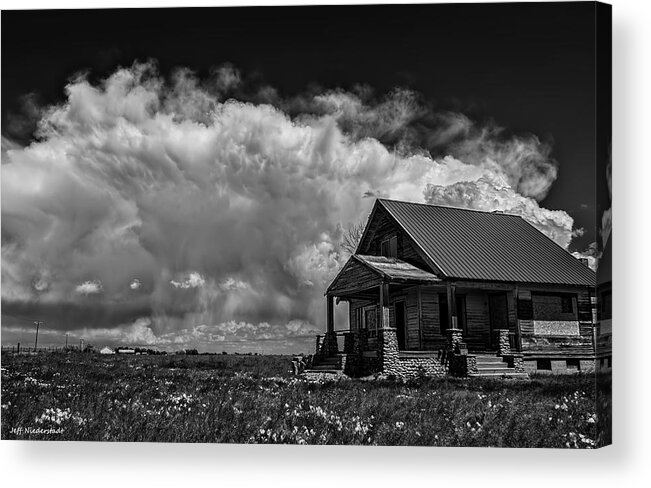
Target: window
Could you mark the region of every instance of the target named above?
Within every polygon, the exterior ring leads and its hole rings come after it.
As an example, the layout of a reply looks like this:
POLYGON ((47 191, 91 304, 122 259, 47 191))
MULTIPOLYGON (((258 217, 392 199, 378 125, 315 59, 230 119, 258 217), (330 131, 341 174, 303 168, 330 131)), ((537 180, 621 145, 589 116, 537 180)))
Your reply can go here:
POLYGON ((567 359, 566 362, 566 368, 569 370, 573 370, 580 371, 580 360, 578 359, 567 359))
POLYGON ((381 242, 381 256, 396 258, 397 256, 397 236, 394 236, 389 239, 385 240, 381 242))
POLYGON ((562 320, 566 321, 577 320, 577 308, 576 304, 577 298, 577 294, 565 293, 532 293, 533 319, 540 321, 555 321, 562 320))
POLYGON ((561 312, 564 313, 572 313, 574 312, 573 305, 573 299, 572 295, 562 295, 561 298, 561 312))
POLYGON ((366 328, 369 333, 369 336, 375 336, 377 333, 377 307, 375 306, 364 307, 364 328, 366 328))

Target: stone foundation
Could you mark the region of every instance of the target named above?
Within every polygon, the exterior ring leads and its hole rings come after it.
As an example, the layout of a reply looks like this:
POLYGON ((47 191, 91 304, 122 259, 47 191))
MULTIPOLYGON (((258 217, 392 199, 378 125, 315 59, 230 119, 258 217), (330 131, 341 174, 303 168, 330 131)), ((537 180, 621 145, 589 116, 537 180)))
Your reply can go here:
MULTIPOLYGON (((357 377, 380 373, 402 379, 408 379, 423 376, 441 377, 447 374, 462 377, 478 372, 476 355, 468 354, 467 345, 463 342, 462 331, 455 329, 447 329, 448 341, 445 349, 436 354, 419 353, 415 351, 399 351, 395 328, 384 328, 377 331, 377 350, 368 350, 367 331, 363 330, 347 332, 344 337, 344 354, 339 353, 342 369, 348 376, 357 377)), ((526 358, 510 349, 508 329, 496 330, 499 355, 517 373, 530 373, 569 374, 579 372, 589 373, 595 371, 596 365, 593 359, 526 358)), ((317 343, 322 356, 338 354, 337 349, 336 334, 327 334, 317 343)))
POLYGON ((477 361, 476 356, 472 355, 468 355, 467 358, 466 364, 467 374, 472 373, 476 373, 478 372, 477 361))
POLYGON ((564 374, 591 373, 595 371, 596 363, 594 359, 548 359, 540 359, 541 362, 548 363, 544 366, 550 366, 550 368, 545 368, 541 369, 539 364, 539 358, 533 359, 531 358, 519 359, 523 371, 528 373, 549 374, 564 374), (570 365, 567 361, 571 361, 570 365))
POLYGON ((581 372, 588 372, 586 373, 594 372, 596 368, 596 365, 594 360, 580 360, 580 368, 581 372))
POLYGON ((446 354, 447 362, 447 372, 452 375, 462 377, 468 375, 469 372, 477 372, 476 357, 468 354, 467 346, 463 340, 463 331, 459 329, 451 328, 446 330, 447 340, 446 354))
POLYGON ((498 329, 494 331, 496 338, 496 342, 498 351, 498 355, 503 357, 506 355, 510 355, 511 351, 509 339, 509 329, 498 329))
POLYGON ((525 367, 523 356, 522 354, 508 354, 501 357, 507 362, 508 366, 514 368, 516 373, 527 373, 531 372, 525 367))
MULTIPOLYGON (((444 376, 446 372, 438 358, 428 357, 400 357, 397 340, 396 329, 390 328, 378 329, 378 365, 384 374, 404 379, 414 378, 420 376, 444 376)), ((365 362, 369 358, 364 358, 365 362)))

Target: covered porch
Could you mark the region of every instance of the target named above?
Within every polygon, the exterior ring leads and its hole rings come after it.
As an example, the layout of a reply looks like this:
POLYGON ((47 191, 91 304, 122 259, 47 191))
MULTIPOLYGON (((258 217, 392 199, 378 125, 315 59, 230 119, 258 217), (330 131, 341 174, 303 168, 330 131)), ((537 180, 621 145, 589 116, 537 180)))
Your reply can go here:
POLYGON ((317 338, 317 350, 330 355, 358 350, 367 357, 374 357, 382 346, 383 331, 390 329, 395 336, 398 351, 401 357, 439 357, 443 351, 449 348, 451 334, 470 352, 498 352, 501 344, 514 352, 520 351, 520 339, 518 333, 516 299, 517 287, 513 285, 464 282, 460 283, 445 280, 402 260, 387 257, 354 255, 342 269, 326 292, 327 310, 327 334, 317 338), (349 304, 348 327, 336 328, 334 306, 342 300, 349 304))

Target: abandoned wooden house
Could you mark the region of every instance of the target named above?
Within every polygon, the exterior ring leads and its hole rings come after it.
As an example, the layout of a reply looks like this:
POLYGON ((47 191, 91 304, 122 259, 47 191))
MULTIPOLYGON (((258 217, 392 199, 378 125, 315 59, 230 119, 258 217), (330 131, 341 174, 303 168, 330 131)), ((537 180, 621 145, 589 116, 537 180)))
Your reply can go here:
POLYGON ((594 329, 592 303, 595 293, 596 276, 593 271, 519 216, 381 199, 377 199, 356 250, 327 289, 327 333, 318 338, 313 370, 341 370, 354 377, 379 372, 400 377, 420 375, 479 375, 524 376, 533 371, 565 372, 593 370, 595 363, 594 329), (335 301, 348 303, 348 328, 335 329, 335 301))

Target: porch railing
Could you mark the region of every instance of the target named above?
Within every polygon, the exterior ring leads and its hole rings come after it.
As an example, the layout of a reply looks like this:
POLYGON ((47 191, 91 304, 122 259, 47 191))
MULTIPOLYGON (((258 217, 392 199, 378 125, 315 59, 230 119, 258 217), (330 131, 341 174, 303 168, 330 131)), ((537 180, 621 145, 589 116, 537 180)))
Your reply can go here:
MULTIPOLYGON (((336 351, 332 350, 328 351, 330 354, 337 353, 346 352, 346 336, 355 333, 347 329, 334 330, 332 334, 336 337, 336 351)), ((324 348, 325 344, 325 340, 328 334, 327 332, 325 335, 316 335, 316 353, 321 354, 325 353, 324 348)))

